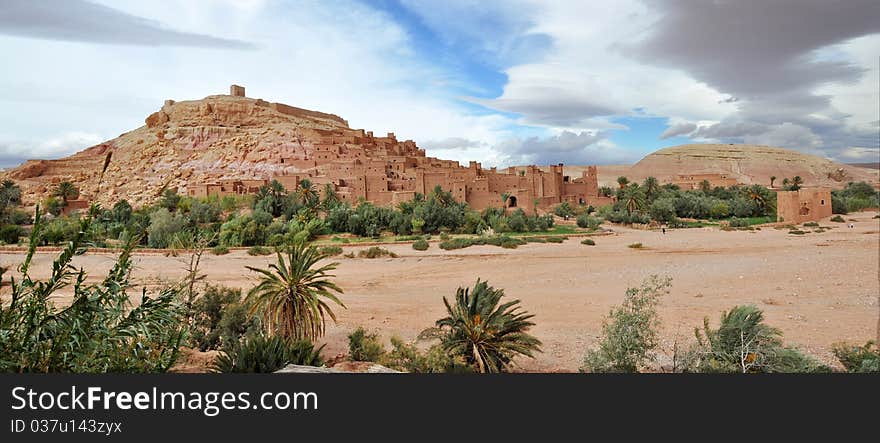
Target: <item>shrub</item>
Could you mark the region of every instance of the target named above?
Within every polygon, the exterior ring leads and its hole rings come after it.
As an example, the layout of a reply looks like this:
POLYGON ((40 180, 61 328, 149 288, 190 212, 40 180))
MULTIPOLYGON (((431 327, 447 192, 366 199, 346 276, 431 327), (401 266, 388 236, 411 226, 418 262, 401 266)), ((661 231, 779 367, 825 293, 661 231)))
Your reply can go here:
POLYGON ((349 343, 349 359, 352 361, 357 361, 378 362, 386 352, 376 333, 367 333, 363 327, 359 327, 348 335, 349 343))
POLYGON ((689 352, 684 365, 687 371, 717 373, 771 373, 820 372, 830 370, 818 362, 794 349, 783 345, 781 331, 765 324, 762 310, 754 306, 737 306, 729 311, 722 313, 719 329, 710 329, 708 317, 704 321, 703 328, 694 330, 697 340, 696 348, 689 352))
POLYGON ((585 213, 579 216, 576 221, 578 227, 588 229, 596 229, 602 224, 602 219, 595 217, 593 217, 585 213))
POLYGON ((730 220, 728 225, 733 228, 746 227, 750 226, 749 220, 747 219, 734 218, 730 220))
POLYGON ((855 373, 880 373, 880 348, 874 342, 870 341, 863 346, 841 343, 833 345, 833 352, 836 357, 848 372, 855 373))
POLYGON ((845 219, 839 215, 834 215, 829 221, 841 223, 845 223, 845 219))
POLYGON ((17 244, 20 238, 24 233, 23 229, 20 226, 12 224, 5 224, 0 227, 0 241, 6 244, 17 244))
POLYGON ((451 238, 449 234, 444 232, 440 234, 440 239, 446 241, 444 240, 448 240, 451 238))
POLYGON ((304 340, 290 342, 277 336, 267 337, 260 334, 242 341, 236 342, 231 346, 224 348, 214 361, 211 368, 214 372, 223 373, 271 373, 283 368, 289 364, 312 366, 323 366, 323 360, 320 355, 323 346, 315 349, 313 344, 304 340))
POLYGON ((382 357, 380 363, 385 366, 397 370, 412 373, 452 373, 473 372, 461 357, 456 358, 446 353, 441 346, 436 344, 430 347, 423 353, 412 343, 408 344, 396 337, 391 337, 392 350, 382 357))
POLYGON ((224 255, 229 253, 230 252, 228 248, 224 246, 220 245, 213 247, 211 251, 215 255, 224 255))
POLYGON ((185 332, 185 310, 179 301, 179 290, 172 288, 164 288, 154 297, 148 296, 145 289, 137 306, 131 305, 132 296, 125 291, 130 288, 131 252, 137 241, 128 241, 106 277, 95 284, 85 284, 86 273, 73 267, 70 260, 82 250, 85 233, 90 231, 91 215, 79 221, 79 228, 52 264, 50 277, 45 281, 34 280, 28 271, 41 234, 43 224, 39 207, 36 212, 27 255, 19 269, 21 276, 12 287, 8 303, 0 304, 0 372, 59 372, 92 373, 118 372, 131 373, 165 372, 175 363, 185 332), (59 309, 52 301, 55 292, 64 288, 72 288, 72 304, 59 309))
POLYGON ((373 246, 365 250, 358 251, 358 257, 371 259, 385 257, 398 258, 397 254, 394 253, 386 249, 377 246, 373 246))
POLYGON ((460 237, 454 239, 443 241, 439 244, 439 247, 444 250, 451 250, 465 248, 473 245, 473 242, 469 239, 460 237))
POLYGON ((429 249, 429 243, 425 240, 421 239, 416 241, 412 244, 412 248, 419 251, 424 251, 428 249, 429 249))
POLYGON ((272 253, 272 250, 268 248, 261 246, 252 246, 247 251, 248 255, 255 256, 263 256, 268 255, 272 253))
POLYGON ((337 246, 325 246, 318 249, 318 253, 323 255, 330 256, 334 256, 342 254, 343 251, 341 247, 337 246))
POLYGON ((568 238, 566 237, 554 236, 552 237, 546 237, 546 242, 549 243, 562 243, 568 238))
POLYGON ((643 244, 639 242, 640 243, 633 243, 628 245, 627 247, 629 248, 636 249, 640 249, 644 248, 643 244))
POLYGON ((820 226, 819 223, 815 222, 807 222, 802 225, 805 227, 818 227, 820 226))
POLYGON ((595 246, 596 244, 594 240, 589 238, 588 238, 581 241, 581 244, 592 246, 595 246))
POLYGON ((789 234, 798 235, 805 235, 806 233, 805 231, 799 230, 792 230, 788 232, 789 234))
POLYGON ((192 313, 191 344, 203 351, 231 346, 247 334, 257 333, 258 327, 258 321, 254 317, 247 315, 247 308, 241 304, 241 290, 219 286, 208 285, 204 294, 195 301, 192 307, 192 313))
POLYGON ((163 207, 151 213, 149 218, 151 223, 147 229, 149 247, 154 248, 166 248, 170 246, 175 235, 184 229, 186 222, 184 218, 181 214, 177 213, 172 214, 168 209, 163 207))
POLYGON ((653 276, 644 282, 640 288, 631 288, 627 289, 622 306, 613 308, 604 322, 598 348, 588 351, 584 361, 583 371, 594 372, 636 372, 654 360, 653 351, 659 344, 659 333, 660 321, 656 310, 661 297, 669 293, 672 279, 653 276))

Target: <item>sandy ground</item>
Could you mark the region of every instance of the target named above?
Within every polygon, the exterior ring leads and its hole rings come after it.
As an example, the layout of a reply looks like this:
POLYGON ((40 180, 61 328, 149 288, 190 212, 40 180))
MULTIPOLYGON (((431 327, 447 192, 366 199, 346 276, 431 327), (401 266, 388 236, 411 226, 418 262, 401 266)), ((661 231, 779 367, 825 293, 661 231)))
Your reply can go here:
MULTIPOLYGON (((721 311, 739 304, 755 304, 764 310, 769 323, 784 330, 786 340, 831 363, 830 345, 841 340, 860 342, 875 338, 880 288, 880 220, 871 218, 877 213, 869 212, 846 216, 855 221, 855 229, 825 220, 821 225, 835 227, 830 231, 797 236, 775 229, 727 232, 712 228, 672 230, 665 234, 614 227, 615 235, 595 238, 597 246, 582 246, 578 237, 561 244, 529 244, 514 250, 485 246, 443 252, 434 243, 428 251, 416 252, 408 244, 387 246, 401 257, 392 259, 351 259, 339 257, 338 284, 346 291, 342 298, 348 309, 338 309, 339 323, 328 329, 326 355, 330 357, 346 351, 346 334, 359 325, 378 332, 387 341, 393 334, 410 340, 444 314, 442 296, 451 297, 459 286, 472 285, 479 277, 504 290, 509 297, 520 299, 524 308, 535 314, 533 334, 544 342, 544 352, 535 359, 520 360, 521 370, 542 371, 577 371, 586 350, 594 344, 600 332, 603 319, 613 305, 620 303, 627 287, 634 286, 653 273, 673 278, 672 293, 662 302, 663 342, 662 362, 670 358, 673 341, 686 342, 693 340, 693 330, 707 315, 715 325, 721 311), (633 242, 643 242, 645 250, 627 248, 633 242)), ((205 255, 202 269, 212 283, 249 289, 255 278, 243 266, 265 266, 271 257, 250 257, 242 251, 223 256, 205 255)), ((150 287, 182 278, 186 259, 145 254, 135 256, 134 281, 150 287)), ((91 254, 76 258, 75 265, 85 267, 96 282, 111 266, 115 258, 108 254, 91 254)), ((54 254, 41 253, 35 258, 34 275, 47 275, 54 254)), ((0 254, 0 265, 18 265, 22 254, 0 254)))

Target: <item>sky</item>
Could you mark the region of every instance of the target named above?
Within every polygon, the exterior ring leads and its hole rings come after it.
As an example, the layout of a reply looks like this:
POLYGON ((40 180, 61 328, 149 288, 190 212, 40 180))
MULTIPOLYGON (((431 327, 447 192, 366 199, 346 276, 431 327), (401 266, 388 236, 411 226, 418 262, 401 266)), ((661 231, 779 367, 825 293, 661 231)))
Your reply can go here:
POLYGON ((248 96, 341 115, 352 126, 416 141, 431 156, 461 161, 478 160, 486 166, 533 164, 629 164, 658 149, 686 143, 748 143, 784 147, 844 162, 880 162, 880 2, 873 0, 620 0, 616 1, 544 0, 302 0, 0 0, 0 51, 3 55, 0 95, 0 168, 15 165, 28 158, 60 158, 143 125, 145 117, 160 108, 165 99, 188 100, 227 92, 229 84, 245 85, 248 96))

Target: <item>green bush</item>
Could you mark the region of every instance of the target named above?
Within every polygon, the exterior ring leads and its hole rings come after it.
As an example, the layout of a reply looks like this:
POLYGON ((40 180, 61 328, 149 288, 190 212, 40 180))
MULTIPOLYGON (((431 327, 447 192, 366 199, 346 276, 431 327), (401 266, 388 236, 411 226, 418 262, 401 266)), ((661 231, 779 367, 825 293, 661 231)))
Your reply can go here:
POLYGON ((192 325, 190 337, 191 344, 203 351, 227 347, 239 341, 243 336, 257 333, 259 324, 257 319, 248 315, 248 310, 241 302, 241 290, 220 286, 209 285, 201 296, 192 305, 192 325))
POLYGON ((845 223, 845 219, 839 215, 834 215, 829 221, 841 223, 845 223))
POLYGON ((394 258, 398 257, 396 254, 386 249, 377 246, 373 246, 365 250, 358 251, 358 257, 371 259, 385 257, 389 257, 394 258))
POLYGON ((691 372, 718 373, 781 373, 826 372, 830 369, 796 350, 783 344, 781 331, 765 324, 763 312, 755 306, 737 306, 729 311, 722 313, 719 329, 710 329, 708 317, 704 321, 703 328, 695 330, 697 345, 687 354, 684 364, 685 370, 691 372))
POLYGON ((592 246, 595 246, 596 244, 594 240, 589 238, 588 238, 581 241, 581 244, 592 246))
POLYGON ((792 230, 787 233, 794 235, 805 235, 806 233, 805 231, 799 230, 792 230))
POLYGON ((337 246, 325 246, 319 248, 318 251, 320 254, 328 256, 334 256, 342 254, 343 251, 341 247, 337 246))
POLYGON ((18 244, 20 237, 24 234, 24 230, 20 226, 12 224, 5 224, 0 227, 0 241, 6 244, 18 244))
POLYGON ((255 256, 263 256, 267 255, 272 254, 272 250, 268 248, 261 246, 251 246, 247 251, 248 255, 255 256))
POLYGON ((7 302, 0 304, 0 372, 146 373, 167 371, 176 361, 185 332, 185 309, 179 301, 180 295, 176 288, 164 288, 154 297, 148 296, 145 288, 137 306, 132 305, 132 295, 125 291, 130 288, 131 252, 136 242, 128 241, 106 277, 95 284, 84 284, 87 277, 85 271, 74 267, 70 262, 82 249, 85 236, 90 230, 92 220, 90 216, 80 220, 76 232, 52 264, 50 277, 45 281, 35 280, 28 272, 44 225, 37 207, 27 255, 18 269, 21 275, 11 289, 7 302), (72 290, 72 303, 59 309, 52 301, 57 291, 66 288, 72 290))
POLYGON ((463 359, 450 356, 440 345, 436 344, 430 347, 423 353, 419 351, 415 344, 408 344, 396 337, 391 337, 392 350, 381 357, 380 363, 385 366, 400 371, 412 373, 465 373, 472 372, 471 367, 467 365, 463 359))
POLYGON ((734 218, 729 221, 729 226, 735 228, 745 227, 749 227, 750 223, 748 219, 740 218, 734 218))
POLYGON ((416 241, 412 244, 412 248, 419 251, 424 251, 430 248, 430 244, 426 241, 422 239, 421 239, 416 241))
POLYGON ((853 373, 880 373, 880 348, 874 342, 870 341, 863 346, 841 343, 833 345, 833 352, 836 357, 848 372, 853 373))
POLYGON ((235 343, 231 346, 225 347, 215 359, 211 367, 212 371, 220 373, 271 373, 281 369, 290 364, 310 366, 322 366, 324 362, 320 354, 323 346, 315 349, 313 344, 304 340, 291 342, 275 336, 271 337, 256 335, 235 343))
POLYGON ((807 222, 802 225, 805 227, 818 227, 820 226, 819 223, 815 222, 807 222))
POLYGON ((637 372, 654 360, 653 350, 659 345, 659 332, 660 322, 657 309, 661 297, 669 293, 671 279, 652 276, 644 282, 640 288, 631 288, 627 289, 622 305, 612 309, 604 323, 598 347, 587 352, 582 370, 588 372, 637 372))
POLYGON ((640 249, 644 248, 643 244, 639 242, 637 243, 633 243, 628 245, 627 247, 629 248, 636 249, 640 249))
POLYGON ((588 215, 586 213, 579 216, 576 221, 578 227, 588 229, 596 229, 602 224, 602 219, 588 215))
POLYGON ((373 333, 367 333, 363 327, 359 327, 348 335, 349 343, 349 359, 352 361, 357 361, 378 362, 386 352, 383 345, 379 340, 377 334, 373 333))
POLYGON ((224 255, 229 253, 230 252, 228 248, 227 247, 218 245, 213 248, 212 248, 211 252, 215 255, 224 255))
POLYGON ((546 242, 551 243, 563 243, 567 238, 568 237, 558 236, 553 236, 549 237, 546 237, 546 242))

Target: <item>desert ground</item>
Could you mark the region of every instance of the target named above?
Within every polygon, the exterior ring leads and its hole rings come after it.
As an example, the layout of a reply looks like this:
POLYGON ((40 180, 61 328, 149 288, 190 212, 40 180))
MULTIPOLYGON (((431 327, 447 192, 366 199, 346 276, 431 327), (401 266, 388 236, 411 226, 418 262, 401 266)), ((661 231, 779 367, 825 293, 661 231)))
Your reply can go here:
MULTIPOLYGON (((444 314, 442 296, 451 297, 458 286, 471 286, 479 277, 504 290, 508 297, 522 300, 522 306, 535 315, 532 333, 544 342, 543 355, 518 361, 522 371, 578 371, 585 351, 597 341, 605 315, 613 305, 620 303, 627 287, 635 286, 652 274, 673 277, 671 294, 662 301, 663 349, 658 358, 661 365, 670 363, 673 345, 692 342, 694 329, 707 315, 715 326, 721 311, 739 304, 755 304, 764 310, 768 323, 783 330, 787 341, 831 364, 834 360, 829 347, 841 340, 860 342, 875 338, 880 288, 880 222, 872 211, 845 216, 856 226, 822 220, 821 225, 834 227, 829 231, 798 236, 768 226, 756 231, 725 231, 715 228, 678 229, 666 232, 636 230, 615 226, 611 235, 594 237, 597 246, 583 246, 575 236, 560 244, 530 244, 511 250, 486 245, 445 252, 434 244, 425 252, 414 251, 409 244, 387 245, 399 258, 367 259, 338 257, 337 283, 346 291, 342 299, 348 309, 336 309, 340 322, 327 328, 325 356, 332 357, 347 351, 347 334, 359 325, 378 332, 386 341, 393 335, 410 340, 444 314), (630 249, 627 244, 642 242, 644 249, 630 249)), ((266 266, 274 256, 252 257, 241 250, 222 256, 204 255, 201 269, 211 283, 249 289, 256 280, 244 266, 266 266)), ((151 287, 183 278, 186 258, 142 253, 135 255, 134 283, 151 287)), ((114 262, 114 255, 89 253, 74 260, 76 265, 86 268, 92 281, 99 281, 114 262)), ((35 257, 32 275, 47 276, 55 253, 41 252, 35 257)), ((14 267, 23 260, 23 253, 0 253, 0 264, 14 267)), ((346 252, 364 248, 352 245, 346 252)))

